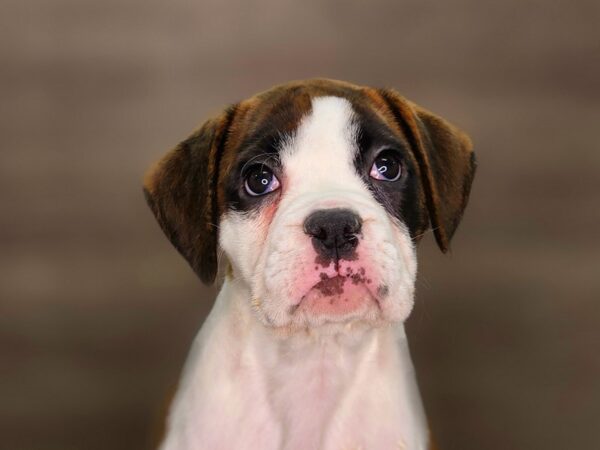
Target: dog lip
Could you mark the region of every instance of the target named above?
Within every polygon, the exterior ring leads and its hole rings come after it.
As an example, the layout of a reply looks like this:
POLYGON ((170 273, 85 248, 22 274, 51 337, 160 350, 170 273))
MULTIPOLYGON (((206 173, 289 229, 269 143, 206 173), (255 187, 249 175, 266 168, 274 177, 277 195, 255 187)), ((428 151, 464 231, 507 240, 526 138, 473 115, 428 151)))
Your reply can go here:
POLYGON ((358 280, 349 275, 348 276, 337 273, 336 275, 330 277, 323 273, 322 273, 319 281, 309 288, 307 292, 303 294, 299 301, 291 306, 289 309, 289 314, 294 314, 302 304, 309 294, 315 289, 320 290, 324 297, 334 297, 334 296, 343 294, 343 287, 346 282, 350 282, 354 285, 363 285, 372 301, 376 304, 379 310, 382 310, 380 291, 378 288, 375 292, 367 286, 366 280, 358 280))
POLYGON ((339 290, 339 288, 342 288, 345 283, 349 278, 338 273, 338 274, 332 276, 328 276, 324 273, 320 273, 320 280, 310 287, 307 292, 303 294, 298 304, 298 305, 306 298, 309 293, 315 289, 320 290, 323 295, 327 296, 331 296, 335 294, 339 294, 342 292, 334 292, 330 290, 334 289, 339 290))

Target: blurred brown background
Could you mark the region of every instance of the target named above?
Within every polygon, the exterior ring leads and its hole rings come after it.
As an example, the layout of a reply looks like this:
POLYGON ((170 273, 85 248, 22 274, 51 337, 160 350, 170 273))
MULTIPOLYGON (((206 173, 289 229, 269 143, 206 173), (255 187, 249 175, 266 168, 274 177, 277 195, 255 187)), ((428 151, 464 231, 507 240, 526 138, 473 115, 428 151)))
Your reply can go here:
POLYGON ((429 236, 421 247, 416 310, 408 321, 411 342, 428 414, 442 450, 600 449, 600 176, 600 3, 596 1, 357 1, 158 1, 4 0, 0 9, 0 128, 2 147, 0 160, 0 449, 150 449, 165 398, 175 385, 189 345, 212 302, 214 291, 204 288, 162 234, 142 199, 141 179, 146 168, 212 112, 278 82, 323 75, 376 86, 395 87, 410 98, 453 121, 473 136, 480 164, 471 200, 449 257, 439 254, 429 236))

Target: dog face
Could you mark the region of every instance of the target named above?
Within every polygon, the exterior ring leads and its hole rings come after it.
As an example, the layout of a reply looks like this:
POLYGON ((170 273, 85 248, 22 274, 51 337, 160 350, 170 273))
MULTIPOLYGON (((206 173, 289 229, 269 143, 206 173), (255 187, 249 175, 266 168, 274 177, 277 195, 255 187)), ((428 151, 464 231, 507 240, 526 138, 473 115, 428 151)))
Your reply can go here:
POLYGON ((415 244, 431 223, 439 246, 445 251, 466 204, 475 166, 469 138, 446 122, 408 102, 393 91, 384 91, 328 80, 312 80, 280 86, 229 108, 220 117, 207 121, 202 128, 168 154, 149 175, 145 184, 146 197, 165 233, 206 283, 214 280, 217 268, 217 246, 223 249, 231 264, 234 278, 248 289, 251 304, 258 318, 268 327, 300 329, 331 323, 363 322, 372 325, 406 319, 412 307, 416 267, 415 244))
POLYGON ((380 123, 374 123, 375 117, 362 117, 347 98, 333 96, 310 98, 310 108, 302 115, 295 130, 282 136, 273 149, 265 154, 262 148, 237 163, 242 165, 241 175, 234 175, 227 203, 239 207, 229 209, 221 219, 220 244, 231 260, 235 273, 250 284, 256 310, 265 323, 278 327, 292 324, 296 326, 317 325, 331 321, 403 319, 410 309, 415 271, 415 259, 409 231, 399 216, 401 197, 408 175, 406 144, 397 139, 380 123))

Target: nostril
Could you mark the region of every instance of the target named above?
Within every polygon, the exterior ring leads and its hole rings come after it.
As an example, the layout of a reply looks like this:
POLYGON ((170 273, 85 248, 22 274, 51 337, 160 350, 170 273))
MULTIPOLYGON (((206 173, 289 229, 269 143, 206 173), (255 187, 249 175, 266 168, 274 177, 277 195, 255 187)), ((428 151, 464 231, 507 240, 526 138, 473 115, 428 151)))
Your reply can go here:
POLYGON ((305 221, 304 227, 304 231, 306 234, 318 239, 327 239, 327 232, 324 226, 319 223, 319 221, 315 220, 311 217, 310 219, 305 221))
POLYGON ((361 223, 358 219, 358 217, 351 217, 351 222, 346 224, 344 227, 343 231, 344 235, 348 236, 355 235, 359 233, 361 229, 361 223))
POLYGON ((326 230, 324 229, 326 228, 318 228, 312 233, 311 233, 314 238, 321 240, 326 240, 328 235, 326 230))
POLYGON ((343 235, 344 239, 344 241, 354 245, 358 242, 358 238, 356 233, 348 233, 343 235))

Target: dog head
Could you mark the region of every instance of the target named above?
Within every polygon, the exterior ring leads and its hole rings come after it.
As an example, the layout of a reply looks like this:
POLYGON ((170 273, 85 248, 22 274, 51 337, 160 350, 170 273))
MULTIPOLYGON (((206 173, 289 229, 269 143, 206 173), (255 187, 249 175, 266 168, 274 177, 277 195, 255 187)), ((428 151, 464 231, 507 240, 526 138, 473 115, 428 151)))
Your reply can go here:
POLYGON ((213 283, 217 272, 217 254, 219 246, 230 261, 232 276, 246 287, 256 316, 268 327, 306 328, 329 323, 365 322, 373 325, 406 319, 412 307, 416 267, 415 244, 430 226, 442 251, 446 252, 466 205, 476 165, 469 138, 446 121, 404 99, 394 91, 374 89, 331 80, 318 79, 281 85, 230 107, 212 119, 166 155, 148 175, 145 181, 146 198, 164 232, 204 282, 213 283))

